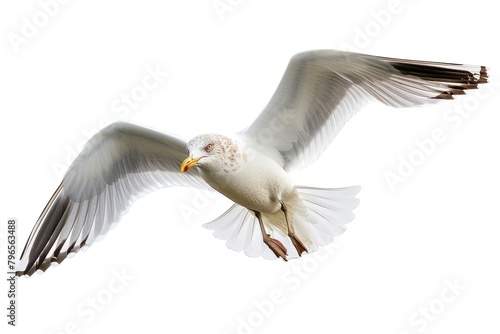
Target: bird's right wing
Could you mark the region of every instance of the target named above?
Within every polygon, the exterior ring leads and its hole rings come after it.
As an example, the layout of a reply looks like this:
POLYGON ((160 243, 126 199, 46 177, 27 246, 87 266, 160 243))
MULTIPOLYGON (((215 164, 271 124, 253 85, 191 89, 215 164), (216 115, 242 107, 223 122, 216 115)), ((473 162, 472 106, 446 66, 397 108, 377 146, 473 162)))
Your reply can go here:
POLYGON ((87 144, 69 168, 63 180, 41 214, 29 237, 18 264, 17 275, 30 275, 39 270, 45 271, 53 262, 61 263, 70 253, 75 253, 84 247, 88 247, 98 238, 104 236, 110 228, 127 211, 133 200, 147 193, 160 188, 172 186, 192 186, 202 189, 211 189, 209 185, 203 180, 196 169, 189 173, 180 173, 180 165, 187 154, 186 143, 179 139, 136 125, 120 122, 111 125, 98 132, 87 144))
POLYGON ((251 125, 240 134, 250 147, 254 147, 277 161, 285 170, 290 171, 305 167, 320 156, 347 121, 370 100, 376 100, 392 107, 409 107, 451 98, 469 89, 477 88, 479 84, 487 82, 487 75, 485 66, 475 66, 389 58, 331 50, 320 50, 300 53, 292 57, 279 85, 265 109, 251 125))

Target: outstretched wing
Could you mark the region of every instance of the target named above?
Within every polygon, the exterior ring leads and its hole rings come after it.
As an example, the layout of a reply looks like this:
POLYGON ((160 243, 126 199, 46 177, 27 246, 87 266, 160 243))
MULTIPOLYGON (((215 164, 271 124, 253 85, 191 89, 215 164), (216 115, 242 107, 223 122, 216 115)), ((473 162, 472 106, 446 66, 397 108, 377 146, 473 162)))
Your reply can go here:
POLYGON ((288 171, 304 167, 317 159, 348 120, 369 101, 374 99, 392 107, 409 107, 437 101, 443 99, 452 99, 454 95, 464 94, 464 90, 477 88, 479 84, 487 82, 486 67, 387 58, 340 51, 322 50, 299 53, 292 58, 276 91, 265 109, 251 125, 241 133, 248 143, 275 159, 288 171))
POLYGON ((133 200, 147 193, 160 188, 172 186, 192 186, 204 189, 211 189, 200 176, 195 168, 191 173, 181 174, 178 169, 187 154, 186 143, 176 138, 139 126, 121 122, 112 124, 98 133, 89 141, 70 167, 61 183, 41 214, 31 233, 21 256, 16 275, 30 275, 39 270, 45 271, 52 262, 61 263, 69 254, 78 252, 81 248, 90 246, 96 239, 105 235, 110 228, 126 212, 133 200))

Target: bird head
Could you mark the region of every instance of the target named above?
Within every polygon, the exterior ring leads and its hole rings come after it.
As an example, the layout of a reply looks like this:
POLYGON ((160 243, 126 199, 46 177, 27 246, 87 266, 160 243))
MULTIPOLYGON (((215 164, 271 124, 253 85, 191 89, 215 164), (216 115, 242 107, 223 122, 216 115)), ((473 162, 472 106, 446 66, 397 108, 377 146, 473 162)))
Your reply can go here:
POLYGON ((209 170, 209 169, 220 170, 224 169, 224 166, 228 164, 228 161, 236 160, 240 155, 240 151, 236 142, 232 139, 223 135, 213 134, 206 134, 195 137, 189 141, 187 146, 189 153, 189 157, 182 162, 180 169, 181 173, 185 172, 195 166, 209 170))

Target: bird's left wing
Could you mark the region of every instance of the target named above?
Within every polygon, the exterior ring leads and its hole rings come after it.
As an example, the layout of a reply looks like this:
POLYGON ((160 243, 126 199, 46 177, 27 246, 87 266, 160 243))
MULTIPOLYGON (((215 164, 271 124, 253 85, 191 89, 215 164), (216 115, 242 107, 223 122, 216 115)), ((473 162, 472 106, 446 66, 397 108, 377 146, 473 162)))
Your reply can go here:
POLYGON ((247 140, 247 145, 255 148, 279 162, 285 170, 290 171, 306 166, 319 157, 347 121, 370 100, 376 100, 392 107, 409 107, 451 98, 455 95, 464 94, 464 90, 477 88, 479 84, 487 82, 487 75, 485 66, 477 66, 388 58, 349 52, 330 50, 319 50, 300 53, 292 57, 277 89, 265 109, 251 125, 241 133, 242 139, 247 140))
POLYGON ((111 125, 98 132, 86 145, 70 167, 59 186, 41 214, 31 233, 21 256, 16 275, 30 275, 39 270, 45 271, 53 262, 61 263, 70 253, 75 253, 84 247, 88 247, 98 238, 104 236, 110 228, 127 211, 133 200, 147 193, 160 188, 172 186, 192 186, 202 189, 211 189, 194 169, 190 174, 180 174, 179 167, 187 154, 186 143, 177 138, 135 125, 119 122, 111 125))

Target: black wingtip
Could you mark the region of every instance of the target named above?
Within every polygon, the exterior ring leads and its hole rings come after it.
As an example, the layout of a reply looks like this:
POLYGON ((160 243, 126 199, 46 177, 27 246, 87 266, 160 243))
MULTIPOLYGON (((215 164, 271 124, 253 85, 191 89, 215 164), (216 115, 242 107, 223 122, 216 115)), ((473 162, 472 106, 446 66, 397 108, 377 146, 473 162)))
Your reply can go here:
POLYGON ((446 89, 430 99, 448 100, 453 99, 455 95, 464 95, 466 90, 473 89, 477 89, 479 84, 484 84, 488 82, 488 72, 486 66, 477 66, 478 70, 471 72, 472 66, 459 64, 429 63, 394 61, 389 62, 396 69, 405 75, 415 76, 427 81, 434 82, 441 84, 446 89))
POLYGON ((481 84, 487 83, 488 81, 488 75, 486 66, 481 66, 480 73, 480 78, 478 79, 478 83, 481 84))
POLYGON ((16 272, 16 276, 21 276, 25 275, 30 276, 38 270, 45 271, 50 265, 52 261, 47 261, 46 257, 54 244, 63 226, 62 218, 67 212, 67 208, 69 204, 69 199, 63 195, 63 183, 61 183, 42 212, 33 230, 30 235, 22 253, 20 260, 27 260, 25 268, 16 272))

